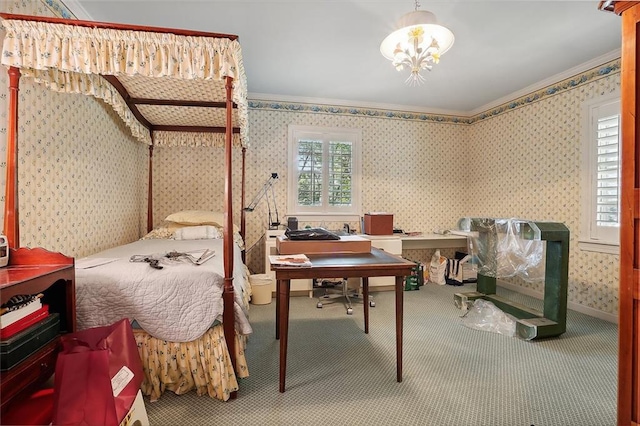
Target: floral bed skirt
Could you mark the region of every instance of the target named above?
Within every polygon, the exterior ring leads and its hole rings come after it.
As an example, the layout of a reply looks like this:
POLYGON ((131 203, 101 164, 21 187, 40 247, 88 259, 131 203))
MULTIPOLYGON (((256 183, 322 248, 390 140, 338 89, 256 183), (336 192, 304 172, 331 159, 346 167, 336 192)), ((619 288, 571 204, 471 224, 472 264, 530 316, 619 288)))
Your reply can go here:
POLYGON ((134 333, 142 361, 144 373, 144 378, 141 388, 143 394, 150 397, 151 402, 158 400, 165 390, 169 390, 179 395, 195 389, 200 396, 206 394, 213 398, 225 401, 229 399, 231 392, 239 390, 237 378, 244 378, 249 376, 246 360, 244 353, 247 337, 236 333, 236 355, 237 371, 234 372, 224 335, 222 324, 217 324, 208 330, 203 336, 193 341, 180 343, 170 342, 152 337, 145 330, 136 329, 134 333))

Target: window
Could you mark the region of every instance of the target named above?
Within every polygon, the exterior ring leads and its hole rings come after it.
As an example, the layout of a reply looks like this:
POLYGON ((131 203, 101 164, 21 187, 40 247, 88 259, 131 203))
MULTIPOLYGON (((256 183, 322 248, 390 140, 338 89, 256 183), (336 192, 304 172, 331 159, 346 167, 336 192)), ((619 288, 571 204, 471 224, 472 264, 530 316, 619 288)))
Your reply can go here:
POLYGON ((340 216, 349 215, 360 216, 361 145, 361 130, 353 129, 295 126, 289 126, 289 171, 288 194, 288 215, 297 215, 340 216))
POLYGON ((612 98, 600 99, 585 104, 584 114, 586 119, 583 146, 583 176, 582 209, 580 247, 585 250, 612 253, 618 253, 619 249, 620 214, 620 137, 620 106, 619 95, 612 98))

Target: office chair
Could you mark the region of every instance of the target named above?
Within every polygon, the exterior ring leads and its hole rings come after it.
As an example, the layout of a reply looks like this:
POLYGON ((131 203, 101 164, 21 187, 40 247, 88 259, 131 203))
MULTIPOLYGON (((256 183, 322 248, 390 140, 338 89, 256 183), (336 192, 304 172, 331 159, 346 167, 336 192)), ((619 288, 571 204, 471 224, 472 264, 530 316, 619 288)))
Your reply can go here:
MULTIPOLYGON (((317 290, 320 294, 317 296, 318 300, 316 307, 320 309, 326 304, 334 303, 342 300, 346 309, 347 315, 352 315, 353 313, 351 298, 363 302, 362 296, 359 285, 357 289, 350 289, 348 279, 335 278, 327 279, 317 278, 313 280, 314 295, 317 290)), ((369 297, 369 307, 375 307, 375 302, 370 294, 369 297)))

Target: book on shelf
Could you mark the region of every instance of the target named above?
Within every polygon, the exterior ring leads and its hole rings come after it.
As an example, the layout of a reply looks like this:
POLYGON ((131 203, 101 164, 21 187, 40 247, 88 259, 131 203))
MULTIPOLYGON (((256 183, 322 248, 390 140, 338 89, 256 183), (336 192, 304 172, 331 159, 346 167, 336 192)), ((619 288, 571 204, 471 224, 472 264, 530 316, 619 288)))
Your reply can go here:
POLYGON ((40 298, 36 297, 30 301, 24 304, 19 307, 8 311, 0 315, 0 330, 12 324, 30 314, 42 308, 42 303, 40 298))
POLYGON ((42 307, 34 312, 31 313, 7 326, 0 329, 0 339, 2 340, 7 339, 20 332, 34 325, 47 318, 49 314, 48 305, 42 305, 42 307))
POLYGON ((271 265, 285 266, 308 267, 312 267, 312 264, 308 257, 304 254, 289 254, 285 255, 270 255, 269 258, 271 265))

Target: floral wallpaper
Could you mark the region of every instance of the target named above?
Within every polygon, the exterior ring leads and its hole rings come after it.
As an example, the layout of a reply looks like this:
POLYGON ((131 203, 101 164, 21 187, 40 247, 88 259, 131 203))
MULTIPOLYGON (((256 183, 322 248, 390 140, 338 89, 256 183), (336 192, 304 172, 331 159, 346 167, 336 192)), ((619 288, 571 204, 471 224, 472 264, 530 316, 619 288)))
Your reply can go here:
MULTIPOLYGON (((580 162, 581 102, 612 91, 619 86, 619 60, 472 117, 460 117, 343 107, 249 100, 249 128, 251 144, 246 153, 246 204, 250 201, 273 171, 281 177, 275 188, 280 221, 286 223, 287 187, 287 133, 289 124, 362 128, 363 151, 363 211, 387 211, 394 214, 394 225, 408 231, 430 232, 437 228, 451 228, 463 216, 508 217, 563 222, 571 230, 569 286, 569 301, 614 316, 618 313, 618 256, 578 250, 577 240, 580 215, 580 162)), ((21 80, 19 106, 20 110, 19 195, 21 246, 39 246, 79 257, 137 239, 146 233, 147 147, 135 142, 113 111, 102 102, 86 96, 53 93, 25 78, 21 80)), ((168 214, 181 209, 224 209, 223 151, 200 148, 178 148, 156 147, 153 152, 154 223, 159 224, 168 214)), ((254 272, 263 272, 263 240, 267 222, 266 202, 262 201, 254 212, 247 213, 247 263, 254 272)), ((0 1, 1 11, 50 16, 71 16, 59 1, 0 1)), ((241 155, 239 150, 234 151, 234 222, 239 223, 241 155)), ((7 76, 0 72, 0 132, 6 136, 7 76)), ((427 263, 433 251, 414 250, 402 253, 409 258, 427 263)), ((4 187, 5 161, 0 162, 0 181, 4 187)), ((537 286, 519 282, 526 290, 541 291, 537 286)), ((6 156, 5 139, 0 140, 0 156, 6 156)), ((342 223, 328 223, 329 228, 342 228, 342 223)))
MULTIPOLYGON (((280 181, 274 186, 281 216, 287 204, 287 141, 289 124, 335 127, 362 128, 363 188, 362 195, 363 211, 386 211, 394 214, 394 225, 405 230, 418 230, 431 231, 436 228, 448 228, 455 224, 452 218, 458 217, 464 210, 464 198, 450 195, 464 193, 465 164, 451 157, 451 152, 464 152, 466 128, 462 125, 446 124, 399 119, 317 112, 313 113, 252 108, 250 112, 250 136, 253 143, 247 153, 247 194, 255 194, 272 171, 280 175, 280 181)), ((261 237, 267 225, 267 214, 264 201, 251 215, 247 231, 247 246, 261 237)), ((342 223, 325 223, 329 229, 342 228, 342 223)), ((359 224, 351 223, 352 228, 359 229, 359 224)))
MULTIPOLYGON (((468 128, 466 195, 465 215, 473 217, 517 217, 530 220, 562 222, 570 229, 570 247, 568 300, 610 314, 617 314, 618 296, 619 256, 580 250, 578 244, 580 221, 582 105, 585 101, 619 90, 620 74, 615 72, 531 103, 525 106, 475 123, 468 128), (482 162, 473 160, 482 157, 482 162)), ((519 283, 535 291, 543 292, 539 285, 519 283)))
MULTIPOLYGON (((154 147, 153 152, 153 196, 154 224, 160 224, 169 214, 182 210, 207 210, 219 212, 224 212, 225 176, 223 152, 223 148, 199 147, 154 147)), ((232 189, 234 213, 234 222, 240 227, 241 185, 242 174, 241 165, 242 157, 240 148, 235 148, 233 155, 233 184, 232 189)))
MULTIPOLYGON (((363 192, 363 211, 386 211, 394 213, 394 225, 405 230, 428 232, 453 227, 460 217, 515 217, 536 221, 563 222, 571 231, 568 300, 603 313, 609 320, 617 316, 618 296, 618 256, 579 250, 577 242, 580 218, 582 102, 619 89, 619 59, 608 63, 472 117, 454 117, 413 113, 379 111, 344 107, 314 106, 262 101, 250 102, 250 120, 253 145, 249 151, 249 158, 259 157, 250 169, 256 178, 276 170, 286 177, 287 124, 363 128, 364 187, 363 192)), ((413 260, 429 263, 433 250, 407 250, 402 255, 413 260)), ((249 240, 260 238, 267 224, 261 222, 256 229, 251 221, 247 235, 249 240)), ((277 188, 277 198, 282 206, 286 206, 286 178, 277 188)), ((540 294, 543 290, 540 285, 515 281, 516 285, 540 294)), ((453 250, 440 250, 443 256, 453 256, 453 250)), ((328 224, 334 228, 341 228, 343 224, 328 224)), ((257 262, 249 264, 257 268, 262 265, 257 262)))
MULTIPOLYGON (((18 173, 18 191, 20 238, 20 246, 42 247, 76 257, 82 257, 116 245, 131 242, 139 237, 142 225, 146 219, 146 146, 134 142, 129 132, 109 106, 91 97, 51 92, 28 78, 21 78, 19 88, 18 173)), ((3 1, 0 5, 4 12, 42 16, 71 17, 61 2, 25 0, 21 1, 3 1)), ((0 141, 0 153, 3 159, 0 165, 0 183, 5 188, 6 159, 7 93, 8 79, 4 66, 0 75, 0 132, 3 136, 0 141)))

